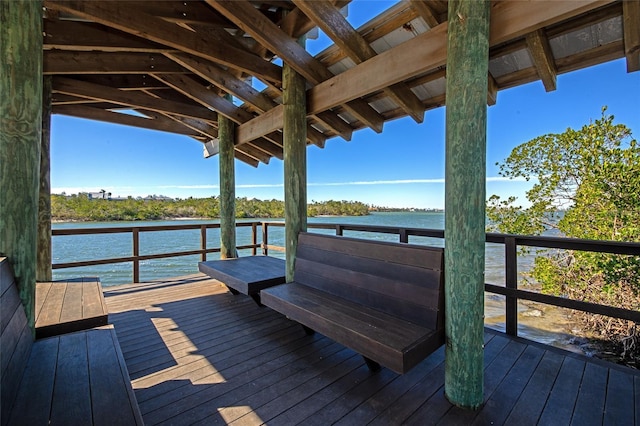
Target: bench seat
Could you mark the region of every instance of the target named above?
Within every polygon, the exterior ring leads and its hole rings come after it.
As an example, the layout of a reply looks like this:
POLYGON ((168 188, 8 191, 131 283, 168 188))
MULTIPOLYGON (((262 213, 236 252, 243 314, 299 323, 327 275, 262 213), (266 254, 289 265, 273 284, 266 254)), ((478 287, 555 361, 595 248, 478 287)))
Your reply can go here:
POLYGON ((294 282, 273 288, 261 294, 264 304, 294 320, 352 349, 367 358, 372 359, 398 373, 406 372, 439 347, 444 339, 444 331, 428 329, 372 308, 343 299, 334 297, 324 292, 294 282))
POLYGON ((138 407, 114 328, 110 325, 102 327, 39 340, 34 343, 10 413, 8 425, 47 425, 51 424, 70 425, 143 425, 142 417, 138 407))
POLYGON ((1 372, 0 395, 0 425, 123 425, 143 425, 142 419, 115 331, 111 325, 40 339, 34 342, 32 330, 29 325, 8 260, 0 256, 0 362, 1 372))
POLYGON ((405 373, 444 343, 444 296, 443 249, 439 248, 308 233, 299 233, 293 282, 261 290, 261 299, 263 304, 300 323, 308 333, 316 331, 360 353, 372 370, 378 369, 381 364, 399 373, 405 373))

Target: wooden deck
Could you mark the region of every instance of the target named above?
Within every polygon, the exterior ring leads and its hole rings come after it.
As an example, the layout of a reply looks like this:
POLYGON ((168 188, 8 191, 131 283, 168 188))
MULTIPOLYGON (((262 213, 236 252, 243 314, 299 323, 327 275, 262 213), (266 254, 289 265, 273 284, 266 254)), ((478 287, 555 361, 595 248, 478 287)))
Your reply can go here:
POLYGON ((575 425, 604 424, 640 424, 640 375, 636 371, 569 353, 488 330, 485 334, 485 406, 479 411, 465 411, 451 406, 444 396, 444 349, 440 349, 404 376, 385 369, 371 374, 360 355, 320 335, 307 336, 301 327, 269 309, 256 306, 249 298, 232 296, 222 284, 202 274, 150 283, 107 288, 105 294, 111 320, 115 327, 145 424, 222 424, 247 425, 338 424, 349 425, 436 424, 525 425, 532 424, 575 425))
POLYGON ((43 338, 87 329, 106 325, 108 321, 108 311, 103 296, 100 280, 95 277, 85 277, 65 281, 47 282, 36 283, 35 310, 36 319, 35 324, 37 338, 43 338))

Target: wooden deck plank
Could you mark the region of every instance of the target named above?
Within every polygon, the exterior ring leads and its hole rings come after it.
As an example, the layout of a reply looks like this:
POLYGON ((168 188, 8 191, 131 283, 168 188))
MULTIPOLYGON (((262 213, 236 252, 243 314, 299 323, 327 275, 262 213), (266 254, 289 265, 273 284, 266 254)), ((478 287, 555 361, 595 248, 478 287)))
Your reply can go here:
POLYGON ((102 287, 99 280, 95 278, 84 278, 82 287, 83 291, 82 298, 82 317, 87 318, 103 316, 108 314, 108 309, 102 293, 102 287))
POLYGON ((59 342, 57 338, 43 340, 33 345, 29 361, 16 397, 16 401, 11 412, 12 416, 9 420, 9 425, 45 425, 49 423, 49 416, 51 405, 51 396, 53 391, 59 342))
POLYGON ((237 376, 236 380, 231 379, 226 386, 215 389, 209 394, 201 393, 188 400, 189 406, 179 414, 180 419, 195 421, 215 415, 219 409, 230 406, 237 405, 237 401, 246 398, 275 382, 283 380, 328 357, 335 357, 343 348, 332 344, 324 347, 317 353, 314 352, 303 358, 296 358, 287 365, 282 365, 277 361, 273 363, 276 367, 264 372, 262 376, 255 376, 252 372, 246 376, 237 376), (226 389, 232 389, 232 392, 225 392, 226 389), (250 381, 247 376, 252 377, 250 381))
POLYGON ((571 357, 565 357, 558 375, 550 394, 547 403, 544 408, 538 424, 543 425, 548 425, 569 424, 571 420, 584 370, 585 362, 571 357))
POLYGON ((634 423, 634 412, 628 408, 634 406, 634 382, 633 377, 616 369, 609 369, 609 376, 604 414, 603 424, 608 425, 629 425, 634 423))
POLYGON ((92 408, 94 415, 94 424, 107 426, 139 424, 135 407, 132 406, 127 388, 130 384, 123 381, 122 371, 124 366, 120 365, 121 357, 117 354, 118 350, 113 337, 113 330, 109 328, 94 330, 86 335, 89 349, 88 355, 91 395, 100 395, 100 398, 92 398, 92 408), (115 413, 113 406, 120 407, 115 413))
MULTIPOLYGON (((526 348, 502 382, 489 397, 485 404, 486 409, 481 411, 474 421, 474 425, 499 424, 503 424, 518 399, 542 358, 544 354, 544 350, 534 346, 527 346, 526 348)), ((491 391, 487 388, 487 394, 491 391)))
MULTIPOLYGON (((626 377, 624 405, 611 400, 611 408, 619 419, 634 421, 634 403, 638 398, 632 386, 640 386, 640 373, 571 354, 492 331, 486 331, 485 363, 487 402, 479 412, 471 414, 455 410, 444 396, 444 348, 440 349, 405 375, 399 376, 386 369, 378 373, 369 373, 358 354, 321 335, 306 336, 299 326, 274 312, 256 307, 250 299, 233 297, 217 281, 196 277, 152 284, 148 292, 142 284, 105 290, 108 306, 119 310, 112 318, 119 336, 124 335, 121 345, 127 361, 144 370, 146 357, 148 374, 133 381, 146 424, 302 424, 309 426, 316 424, 434 424, 469 423, 469 419, 479 424, 542 424, 552 412, 554 425, 580 419, 585 407, 598 412, 598 403, 590 403, 589 397, 604 402, 601 385, 603 371, 614 371, 626 377), (176 355, 167 368, 167 353, 176 355)), ((606 391, 614 395, 624 391, 614 386, 606 391)))
MULTIPOLYGON (((67 287, 64 294, 64 298, 62 304, 59 318, 59 322, 63 323, 75 321, 83 318, 83 282, 68 282, 64 284, 67 287)), ((64 285, 62 284, 55 284, 58 285, 64 285)))
POLYGON ((42 302, 43 304, 42 308, 38 317, 36 317, 36 329, 52 325, 58 323, 60 319, 60 316, 64 300, 64 295, 67 288, 66 283, 60 282, 52 285, 49 292, 47 294, 46 299, 42 302))
MULTIPOLYGON (((484 374, 484 391, 485 405, 488 401, 487 400, 500 385, 507 386, 506 381, 507 376, 512 370, 516 364, 518 359, 522 356, 527 347, 523 342, 511 341, 485 369, 484 374)), ((452 407, 443 420, 443 423, 460 423, 471 424, 480 412, 471 410, 464 410, 457 407, 452 407)))
POLYGON ((89 384, 89 374, 87 354, 87 344, 86 333, 73 333, 60 340, 57 361, 56 379, 54 386, 51 413, 52 424, 61 425, 92 425, 91 394, 89 384))
POLYGON ((40 282, 36 284, 35 306, 34 313, 35 317, 38 318, 44 305, 44 303, 48 296, 48 294, 52 287, 53 283, 49 282, 40 282))
POLYGON ((607 392, 608 369, 600 365, 589 363, 585 367, 585 369, 581 385, 581 390, 578 396, 573 416, 571 420, 571 424, 577 426, 602 424, 605 405, 605 399, 607 392))
POLYGON ((506 420, 506 424, 529 425, 535 425, 538 421, 561 366, 564 357, 555 352, 546 351, 541 361, 538 365, 534 373, 506 420))
POLYGON ((415 373, 402 375, 397 378, 391 384, 363 402, 337 421, 337 425, 349 426, 355 424, 368 424, 380 412, 394 405, 397 399, 419 383, 423 382, 428 376, 432 374, 437 367, 443 363, 444 359, 444 346, 435 352, 422 363, 415 367, 415 373))

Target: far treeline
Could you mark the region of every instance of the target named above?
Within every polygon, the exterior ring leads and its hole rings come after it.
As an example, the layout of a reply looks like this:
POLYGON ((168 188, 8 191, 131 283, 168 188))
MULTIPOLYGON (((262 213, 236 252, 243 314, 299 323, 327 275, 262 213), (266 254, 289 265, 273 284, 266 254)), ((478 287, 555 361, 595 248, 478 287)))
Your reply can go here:
MULTIPOLYGON (((117 221, 162 220, 180 218, 196 218, 205 219, 220 218, 220 206, 218 197, 178 199, 174 200, 164 198, 154 199, 141 199, 131 198, 114 200, 102 199, 92 199, 85 193, 74 195, 51 195, 51 202, 52 220, 61 221, 117 221)), ((236 218, 284 218, 284 202, 279 200, 264 200, 241 198, 236 198, 236 218)), ((308 205, 308 216, 334 215, 339 216, 363 216, 369 214, 369 208, 365 203, 350 201, 332 201, 314 202, 308 205)))

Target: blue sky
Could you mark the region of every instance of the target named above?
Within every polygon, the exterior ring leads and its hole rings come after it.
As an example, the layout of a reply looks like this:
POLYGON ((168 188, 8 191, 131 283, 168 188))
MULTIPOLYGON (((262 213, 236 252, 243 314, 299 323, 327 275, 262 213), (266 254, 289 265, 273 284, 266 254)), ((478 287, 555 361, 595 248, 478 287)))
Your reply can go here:
MULTIPOLYGON (((51 151, 51 184, 53 193, 95 192, 103 189, 117 196, 144 196, 153 194, 184 198, 219 195, 219 178, 218 157, 203 158, 202 144, 188 137, 56 115, 52 120, 51 151)), ((361 201, 370 204, 395 207, 442 208, 444 204, 444 172, 445 108, 426 111, 424 122, 417 125, 410 117, 387 122, 381 135, 366 129, 354 133, 350 143, 338 138, 328 140, 324 150, 311 145, 307 152, 309 202, 333 199, 361 201)), ((557 91, 547 93, 540 81, 499 92, 497 104, 488 108, 487 159, 487 194, 516 195, 522 201, 529 183, 505 181, 499 178, 495 163, 504 160, 515 146, 542 134, 563 132, 569 127, 577 128, 600 117, 602 106, 607 105, 616 122, 626 124, 637 139, 640 132, 640 72, 627 74, 625 60, 619 60, 558 76, 557 91)), ((275 158, 268 164, 254 168, 236 160, 236 196, 263 199, 283 199, 283 162, 275 158)), ((357 4, 349 9, 349 19, 356 28, 388 6, 390 2, 370 1, 364 15, 357 4)), ((328 45, 327 39, 321 34, 318 40, 308 41, 308 49, 314 54, 328 45)))

